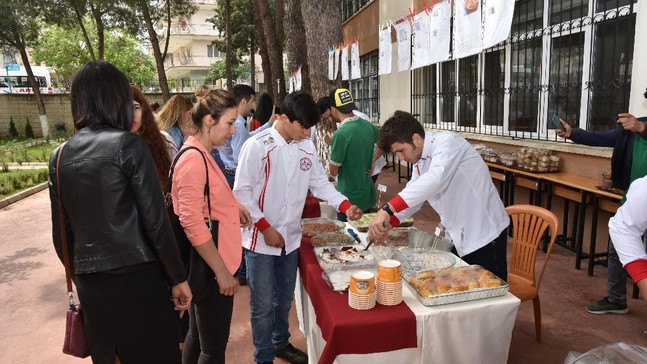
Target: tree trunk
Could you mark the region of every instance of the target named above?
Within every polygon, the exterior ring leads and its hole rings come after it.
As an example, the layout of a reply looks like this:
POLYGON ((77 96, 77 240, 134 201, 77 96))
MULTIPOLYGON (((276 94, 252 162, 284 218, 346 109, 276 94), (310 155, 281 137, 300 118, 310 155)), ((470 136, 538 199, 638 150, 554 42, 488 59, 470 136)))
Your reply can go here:
MULTIPOLYGON (((261 65, 264 78, 265 90, 266 93, 271 96, 276 105, 276 100, 274 94, 274 82, 272 81, 272 77, 269 57, 265 40, 265 35, 262 26, 255 26, 258 41, 259 49, 259 53, 261 57, 261 65)), ((253 17, 253 24, 261 24, 260 16, 254 5, 252 13, 253 17)))
POLYGON ((226 84, 227 90, 231 91, 233 90, 232 69, 232 63, 233 59, 232 50, 232 35, 231 12, 231 0, 225 0, 225 6, 226 38, 226 56, 225 62, 226 84))
POLYGON ((154 30, 147 1, 141 1, 140 4, 142 8, 142 12, 151 44, 156 65, 159 83, 161 88, 162 98, 164 102, 168 101, 170 98, 170 94, 167 82, 164 65, 164 59, 160 51, 159 42, 156 31, 154 30))
POLYGON ((255 0, 256 8, 259 13, 260 19, 264 34, 265 42, 270 62, 271 74, 271 80, 266 80, 266 84, 276 82, 278 81, 278 90, 275 88, 273 99, 277 104, 282 101, 286 94, 284 73, 282 59, 282 48, 278 41, 276 30, 274 25, 274 21, 270 14, 268 2, 264 0, 255 0))
POLYGON ((40 92, 39 87, 34 76, 27 53, 24 46, 20 48, 20 55, 28 76, 28 79, 31 85, 38 108, 42 137, 45 137, 49 135, 49 128, 45 105, 40 92))
MULTIPOLYGON (((250 83, 252 87, 256 90, 256 68, 255 70, 256 65, 255 61, 256 45, 256 38, 253 33, 250 36, 250 83)), ((250 24, 254 24, 253 11, 250 14, 250 24)))
POLYGON ((286 47, 288 59, 288 72, 292 72, 302 65, 301 73, 302 81, 301 90, 311 93, 310 81, 308 75, 308 67, 307 48, 303 46, 306 42, 305 32, 301 8, 301 0, 285 0, 285 11, 286 19, 290 19, 285 24, 285 31, 286 47))
POLYGON ((78 22, 83 34, 85 40, 87 45, 88 50, 93 61, 97 60, 95 56, 94 50, 88 34, 84 24, 83 21, 83 17, 81 13, 81 11, 78 7, 77 3, 75 1, 71 1, 72 5, 74 8, 75 13, 77 21, 78 22))
POLYGON ((284 5, 285 0, 275 0, 274 7, 274 14, 275 16, 274 21, 277 38, 278 44, 282 46, 284 45, 285 35, 284 30, 285 8, 285 3, 284 5))
POLYGON ((313 97, 316 99, 320 97, 328 96, 330 88, 342 86, 339 78, 333 81, 328 81, 328 48, 334 44, 339 44, 342 40, 341 10, 340 1, 301 0, 303 4, 302 9, 304 26, 305 26, 307 53, 309 70, 313 70, 309 75, 309 79, 311 86, 313 97), (326 34, 326 37, 322 37, 321 34, 326 34))
POLYGON ((98 52, 97 59, 102 60, 104 59, 105 49, 105 27, 102 18, 102 14, 100 9, 97 9, 90 1, 90 6, 92 14, 96 24, 97 38, 98 42, 97 47, 98 52))

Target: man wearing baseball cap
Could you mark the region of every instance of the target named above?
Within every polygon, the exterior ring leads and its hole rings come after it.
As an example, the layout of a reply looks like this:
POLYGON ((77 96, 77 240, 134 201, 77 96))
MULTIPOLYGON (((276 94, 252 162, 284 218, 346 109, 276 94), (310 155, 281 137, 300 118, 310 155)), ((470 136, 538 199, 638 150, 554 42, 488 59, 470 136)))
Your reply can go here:
MULTIPOLYGON (((333 135, 329 164, 330 174, 338 177, 338 190, 347 197, 351 203, 356 205, 365 212, 371 209, 376 204, 376 192, 370 173, 374 159, 374 146, 377 140, 379 129, 368 121, 355 115, 353 111, 357 109, 352 95, 348 89, 338 88, 331 91, 329 98, 331 115, 334 121, 342 123, 340 127, 333 135)), ((339 220, 346 221, 346 215, 338 213, 339 220)))

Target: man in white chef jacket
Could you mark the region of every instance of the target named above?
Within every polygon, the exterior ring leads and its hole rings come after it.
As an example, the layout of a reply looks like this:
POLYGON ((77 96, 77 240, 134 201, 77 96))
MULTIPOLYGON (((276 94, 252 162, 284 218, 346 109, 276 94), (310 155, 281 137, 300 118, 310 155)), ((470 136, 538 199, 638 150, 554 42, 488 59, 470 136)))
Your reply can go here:
POLYGON ((506 229, 509 224, 509 217, 489 174, 488 168, 480 156, 464 138, 454 132, 426 132, 419 121, 409 113, 397 110, 381 127, 377 146, 384 151, 390 151, 397 154, 398 158, 413 164, 412 178, 398 195, 382 206, 369 226, 369 238, 379 238, 385 235, 392 226, 396 226, 403 220, 418 211, 426 200, 439 215, 442 223, 453 240, 456 252, 464 260, 470 264, 478 264, 489 270, 502 279, 507 280, 506 246, 507 242, 506 229), (386 227, 382 225, 390 215, 390 222, 386 227))

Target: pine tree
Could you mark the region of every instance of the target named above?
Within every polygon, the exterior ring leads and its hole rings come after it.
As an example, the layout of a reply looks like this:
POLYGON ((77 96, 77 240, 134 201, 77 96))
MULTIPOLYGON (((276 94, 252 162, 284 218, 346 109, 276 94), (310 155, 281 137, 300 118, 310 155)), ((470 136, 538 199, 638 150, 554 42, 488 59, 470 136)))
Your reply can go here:
POLYGON ((9 137, 13 139, 18 138, 18 133, 15 124, 13 120, 13 117, 10 117, 9 130, 9 137))
POLYGON ((25 128, 25 137, 29 139, 33 139, 35 138, 33 130, 30 124, 29 117, 27 117, 25 128))

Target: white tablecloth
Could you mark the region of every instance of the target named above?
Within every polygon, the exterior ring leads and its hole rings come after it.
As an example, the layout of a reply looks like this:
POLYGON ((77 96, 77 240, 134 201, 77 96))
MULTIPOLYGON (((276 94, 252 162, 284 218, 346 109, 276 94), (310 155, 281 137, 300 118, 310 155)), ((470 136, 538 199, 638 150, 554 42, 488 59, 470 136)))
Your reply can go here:
MULTIPOLYGON (((414 295, 407 283, 403 281, 403 299, 416 317, 417 339, 417 348, 410 348, 387 352, 368 354, 346 354, 337 356, 335 364, 379 363, 390 364, 429 363, 454 363, 487 364, 506 363, 514 324, 520 300, 508 292, 504 296, 460 303, 430 307, 423 306, 414 295)), ((317 324, 315 311, 299 276, 297 280, 296 293, 296 306, 301 330, 305 333, 310 363, 316 363, 326 343, 317 324)), ((365 242, 365 234, 360 234, 360 238, 365 242)))

